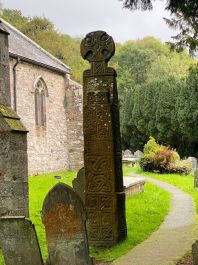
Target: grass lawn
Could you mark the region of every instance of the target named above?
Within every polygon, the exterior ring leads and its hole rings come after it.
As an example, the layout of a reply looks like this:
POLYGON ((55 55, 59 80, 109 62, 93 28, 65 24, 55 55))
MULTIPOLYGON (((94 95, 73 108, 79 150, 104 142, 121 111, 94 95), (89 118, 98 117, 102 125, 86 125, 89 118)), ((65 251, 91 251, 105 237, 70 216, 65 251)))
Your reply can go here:
POLYGON ((194 200, 196 205, 196 210, 198 214, 198 188, 194 188, 194 176, 191 174, 184 176, 177 174, 160 174, 147 172, 143 172, 139 166, 138 166, 134 168, 125 167, 124 169, 125 175, 129 175, 131 173, 135 173, 140 174, 144 176, 150 177, 155 179, 163 181, 173 185, 177 187, 183 191, 189 194, 193 197, 194 200))
POLYGON ((128 236, 126 240, 122 243, 112 248, 108 248, 104 249, 100 248, 91 248, 92 255, 99 259, 103 259, 107 261, 110 261, 115 259, 126 253, 130 250, 135 246, 145 240, 151 233, 157 229, 163 220, 169 209, 170 198, 169 194, 162 189, 157 186, 150 183, 145 183, 145 192, 131 197, 128 197, 126 201, 126 212, 128 232, 128 236))
MULTIPOLYGON (((132 197, 127 198, 126 203, 126 211, 128 231, 128 236, 126 241, 112 248, 106 249, 91 247, 91 254, 98 259, 112 260, 122 255, 147 238, 152 232, 156 230, 164 219, 169 209, 170 201, 169 193, 158 187, 150 183, 146 183, 145 188, 145 192, 132 197)), ((47 257, 47 251, 44 227, 43 227, 41 219, 41 210, 44 199, 48 191, 58 182, 63 182, 69 185, 71 185, 73 179, 76 175, 76 172, 57 172, 59 173, 46 174, 29 177, 30 213, 30 218, 35 225, 44 261, 47 257), (61 175, 63 179, 58 180, 53 177, 56 175, 61 175)), ((0 259, 0 265, 4 265, 4 261, 0 259)), ((124 169, 124 174, 126 175, 125 171, 129 169, 124 169)))

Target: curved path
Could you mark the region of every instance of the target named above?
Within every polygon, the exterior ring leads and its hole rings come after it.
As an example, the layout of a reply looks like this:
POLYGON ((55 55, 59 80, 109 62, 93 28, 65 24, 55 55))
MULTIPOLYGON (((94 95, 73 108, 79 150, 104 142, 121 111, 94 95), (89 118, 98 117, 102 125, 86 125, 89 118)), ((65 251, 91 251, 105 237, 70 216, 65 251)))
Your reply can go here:
MULTIPOLYGON (((134 248, 129 252, 125 255, 118 259, 113 262, 112 265, 171 265, 176 264, 177 261, 190 250, 193 243, 198 237, 198 227, 196 223, 196 213, 193 200, 191 196, 183 192, 177 188, 171 185, 164 182, 141 176, 145 178, 146 180, 155 184, 161 187, 165 190, 171 193, 171 203, 170 210, 164 221, 156 232, 155 232, 146 240, 134 248)), ((136 177, 141 177, 137 174, 131 174, 131 176, 136 177)))

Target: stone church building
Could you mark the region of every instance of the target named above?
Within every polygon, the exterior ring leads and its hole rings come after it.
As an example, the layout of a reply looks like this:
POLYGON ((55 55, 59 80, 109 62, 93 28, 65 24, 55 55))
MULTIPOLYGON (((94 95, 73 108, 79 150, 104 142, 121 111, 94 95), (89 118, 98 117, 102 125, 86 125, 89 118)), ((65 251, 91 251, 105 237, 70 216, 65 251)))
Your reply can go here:
POLYGON ((28 130, 28 161, 29 175, 34 175, 45 172, 50 172, 77 169, 81 168, 83 163, 83 140, 82 117, 82 86, 70 78, 71 74, 71 69, 53 56, 12 26, 3 20, 0 21, 1 25, 10 33, 9 38, 10 74, 10 83, 12 107, 17 113, 28 130))

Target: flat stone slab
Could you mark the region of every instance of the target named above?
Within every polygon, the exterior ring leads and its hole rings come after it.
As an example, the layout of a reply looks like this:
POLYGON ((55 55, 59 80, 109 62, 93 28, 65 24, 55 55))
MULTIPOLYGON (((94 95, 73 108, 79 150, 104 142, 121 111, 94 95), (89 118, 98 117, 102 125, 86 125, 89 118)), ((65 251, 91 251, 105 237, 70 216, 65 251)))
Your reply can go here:
POLYGON ((126 196, 131 196, 139 193, 144 191, 145 178, 141 177, 134 178, 132 177, 128 177, 124 176, 123 179, 123 181, 125 189, 126 196))
POLYGON ((127 188, 131 186, 136 185, 138 183, 143 183, 141 182, 145 183, 145 178, 141 177, 135 177, 137 178, 129 177, 124 176, 123 179, 124 186, 127 188))

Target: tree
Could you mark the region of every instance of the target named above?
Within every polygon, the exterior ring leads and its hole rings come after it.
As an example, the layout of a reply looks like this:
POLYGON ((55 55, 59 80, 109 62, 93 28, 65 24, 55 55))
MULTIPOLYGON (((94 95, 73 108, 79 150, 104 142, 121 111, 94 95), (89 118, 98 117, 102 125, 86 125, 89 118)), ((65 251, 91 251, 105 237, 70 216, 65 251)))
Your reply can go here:
MULTIPOLYGON (((166 9, 171 11, 171 13, 183 12, 181 13, 186 17, 195 17, 197 16, 198 8, 198 4, 197 0, 167 0, 166 5, 166 9)), ((123 6, 126 8, 133 10, 139 9, 144 10, 151 10, 153 7, 152 2, 155 0, 119 0, 123 2, 123 6)))
POLYGON ((20 30, 21 30, 24 25, 29 22, 30 18, 28 17, 23 16, 21 11, 19 10, 2 9, 2 18, 6 20, 7 22, 12 24, 15 27, 20 30))
POLYGON ((23 16, 21 11, 17 10, 3 9, 3 13, 2 18, 14 26, 22 32, 27 36, 56 57, 72 68, 73 79, 79 82, 83 81, 82 80, 82 74, 83 70, 87 68, 87 64, 85 60, 83 60, 81 56, 79 51, 80 47, 80 39, 76 38, 72 38, 68 35, 64 34, 60 34, 55 28, 54 24, 45 17, 34 17, 32 18, 23 16))
POLYGON ((180 92, 176 103, 177 113, 176 112, 179 128, 183 139, 182 141, 186 143, 186 149, 193 153, 197 156, 198 154, 198 65, 194 65, 189 71, 189 75, 183 84, 180 90, 180 92))
MULTIPOLYGON (((172 49, 174 48, 179 51, 183 50, 185 48, 189 49, 189 53, 195 54, 198 49, 198 0, 168 0, 166 3, 166 10, 169 10, 173 16, 172 19, 165 19, 168 25, 173 28, 179 29, 180 33, 173 37, 174 42, 169 42, 172 49)), ((123 2, 123 6, 131 10, 141 9, 142 10, 151 10, 153 7, 152 2, 155 0, 119 0, 123 2)))
POLYGON ((164 18, 166 22, 171 28, 176 29, 180 31, 177 35, 173 36, 172 37, 172 38, 174 42, 168 42, 169 45, 172 50, 175 49, 178 51, 183 51, 184 49, 188 49, 189 53, 193 55, 195 55, 198 50, 198 21, 196 17, 186 17, 185 19, 181 13, 177 12, 178 13, 175 13, 171 19, 164 18))

